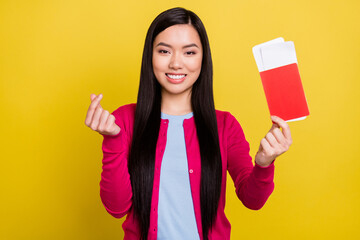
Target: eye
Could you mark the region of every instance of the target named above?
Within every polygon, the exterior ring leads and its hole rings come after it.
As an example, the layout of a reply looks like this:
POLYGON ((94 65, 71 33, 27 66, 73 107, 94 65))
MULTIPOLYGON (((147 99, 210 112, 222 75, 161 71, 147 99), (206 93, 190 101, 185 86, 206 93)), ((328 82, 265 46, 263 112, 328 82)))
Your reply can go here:
POLYGON ((159 50, 159 53, 168 53, 168 51, 166 50, 159 50))
POLYGON ((193 51, 189 51, 185 53, 188 55, 192 55, 197 54, 193 51))

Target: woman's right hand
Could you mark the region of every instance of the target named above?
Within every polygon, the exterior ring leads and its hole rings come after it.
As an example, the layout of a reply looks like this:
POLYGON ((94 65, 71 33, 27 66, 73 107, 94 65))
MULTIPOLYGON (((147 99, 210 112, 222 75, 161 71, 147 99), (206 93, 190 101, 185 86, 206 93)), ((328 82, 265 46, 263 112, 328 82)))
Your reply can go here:
POLYGON ((100 100, 102 99, 102 93, 97 96, 95 94, 91 94, 90 99, 91 97, 91 103, 88 109, 85 121, 86 126, 90 127, 93 130, 105 135, 115 135, 119 133, 121 129, 120 128, 116 123, 115 125, 115 119, 114 115, 110 114, 107 110, 103 110, 103 109, 100 104, 100 100))

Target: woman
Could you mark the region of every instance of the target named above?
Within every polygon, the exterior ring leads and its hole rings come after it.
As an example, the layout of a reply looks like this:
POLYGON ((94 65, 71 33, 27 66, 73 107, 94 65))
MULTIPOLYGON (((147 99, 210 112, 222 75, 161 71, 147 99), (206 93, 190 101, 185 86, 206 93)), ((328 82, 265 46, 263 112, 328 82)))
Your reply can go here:
POLYGON ((120 107, 111 113, 102 109, 100 102, 102 95, 91 94, 91 104, 88 110, 85 124, 103 136, 103 165, 100 184, 100 195, 104 206, 109 213, 116 218, 127 217, 123 224, 125 235, 124 239, 230 239, 230 225, 224 213, 226 176, 228 170, 234 182, 237 195, 244 205, 251 209, 260 209, 273 191, 274 159, 289 149, 292 140, 289 128, 286 122, 276 116, 272 116, 273 126, 262 140, 253 165, 249 152, 249 145, 237 120, 228 112, 214 109, 212 82, 213 75, 211 53, 205 28, 196 14, 183 8, 174 8, 163 12, 155 18, 148 30, 145 42, 137 103, 129 104, 120 107))

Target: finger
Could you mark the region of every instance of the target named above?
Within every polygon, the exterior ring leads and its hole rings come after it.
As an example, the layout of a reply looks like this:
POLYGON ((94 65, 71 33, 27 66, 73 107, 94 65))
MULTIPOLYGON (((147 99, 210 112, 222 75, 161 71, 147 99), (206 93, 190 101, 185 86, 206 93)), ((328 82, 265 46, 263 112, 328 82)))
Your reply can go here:
POLYGON ((106 129, 110 129, 113 124, 114 126, 115 122, 115 116, 111 114, 110 114, 108 118, 107 119, 105 126, 106 126, 106 129))
POLYGON ((97 130, 99 125, 100 119, 101 113, 102 115, 103 110, 99 105, 96 109, 92 119, 90 127, 92 128, 90 129, 97 130))
MULTIPOLYGON (((90 99, 91 97, 91 101, 93 101, 98 97, 100 97, 100 95, 96 96, 98 95, 92 94, 91 95, 90 99)), ((101 100, 103 96, 101 93, 101 99, 99 100, 101 100)), ((100 106, 100 103, 99 104, 100 106)))
MULTIPOLYGON (((97 106, 98 106, 102 107, 100 101, 102 100, 103 96, 104 95, 100 94, 97 96, 99 97, 97 106), (100 97, 100 95, 101 95, 101 96, 100 97)), ((95 98, 94 100, 96 100, 95 98)))
POLYGON ((96 107, 99 103, 103 96, 104 95, 101 94, 97 95, 94 99, 93 97, 92 102, 90 106, 94 108, 96 108, 96 107))
POLYGON ((101 107, 100 100, 102 99, 103 95, 101 94, 100 93, 97 97, 94 93, 94 96, 96 96, 91 99, 92 101, 97 100, 95 101, 99 100, 97 106, 94 107, 96 107, 100 105, 101 107), (98 99, 99 98, 101 99, 98 99))
POLYGON ((289 126, 284 120, 279 117, 275 116, 271 116, 272 121, 274 121, 276 123, 282 128, 284 136, 285 136, 285 138, 291 141, 292 141, 291 134, 289 126))
MULTIPOLYGON (((92 112, 90 112, 90 106, 92 105, 90 105, 87 112, 85 120, 85 124, 88 126, 90 125, 92 117, 92 112)), ((93 100, 96 96, 95 94, 91 94, 90 97, 91 101, 93 101, 93 100)))
POLYGON ((286 143, 286 140, 283 134, 279 128, 276 128, 271 131, 275 138, 276 138, 277 142, 278 142, 283 145, 287 144, 286 143))
MULTIPOLYGON (((99 103, 102 98, 102 94, 100 94, 95 98, 93 99, 91 104, 90 105, 88 109, 86 118, 85 123, 88 127, 91 123, 93 118, 93 115, 96 109, 99 104, 99 103)), ((100 106, 101 108, 101 105, 100 106)))
POLYGON ((110 115, 107 120, 106 125, 106 129, 109 129, 111 131, 115 129, 111 129, 116 125, 115 120, 115 116, 111 114, 110 115))
POLYGON ((106 123, 110 114, 107 110, 104 110, 101 115, 100 117, 99 124, 97 129, 101 132, 103 132, 107 130, 108 129, 106 125, 106 123))
POLYGON ((271 147, 276 148, 278 147, 279 143, 276 139, 271 132, 268 132, 265 137, 265 138, 267 141, 271 146, 271 147))
POLYGON ((273 123, 269 131, 270 132, 277 128, 281 128, 280 127, 278 124, 273 122, 273 123))
POLYGON ((116 123, 116 119, 114 115, 111 114, 111 118, 110 120, 112 128, 111 132, 112 131, 114 134, 118 134, 121 130, 122 132, 122 130, 118 124, 116 123))
POLYGON ((269 143, 266 138, 263 138, 260 142, 260 144, 263 150, 263 153, 266 155, 271 155, 273 151, 272 149, 273 149, 269 143))

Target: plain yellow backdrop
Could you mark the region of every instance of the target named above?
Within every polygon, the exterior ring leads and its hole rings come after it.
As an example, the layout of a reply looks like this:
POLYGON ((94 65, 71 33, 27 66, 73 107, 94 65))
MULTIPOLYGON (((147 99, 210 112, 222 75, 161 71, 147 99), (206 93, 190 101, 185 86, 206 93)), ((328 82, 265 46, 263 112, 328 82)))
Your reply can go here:
POLYGON ((360 135, 360 78, 360 2, 356 0, 307 0, 297 1, 287 0, 269 1, 265 0, 213 1, 163 1, 67 0, 57 1, 23 0, 1 0, 0 5, 0 100, 1 152, 0 239, 123 239, 122 219, 116 219, 107 213, 100 200, 99 187, 102 154, 101 150, 102 136, 88 128, 84 123, 91 93, 103 93, 102 106, 111 112, 123 104, 136 102, 142 53, 146 32, 152 20, 162 11, 177 6, 188 8, 198 14, 204 23, 209 37, 214 67, 214 90, 216 109, 229 111, 238 119, 250 144, 252 157, 256 153, 261 139, 272 126, 260 78, 252 53, 252 46, 279 37, 295 42, 298 64, 311 115, 303 121, 289 123, 293 138, 293 144, 288 152, 278 158, 275 164, 275 190, 262 210, 256 211, 246 209, 236 197, 232 180, 228 177, 226 213, 232 225, 232 239, 359 239, 360 215, 360 165, 359 161, 360 135))

